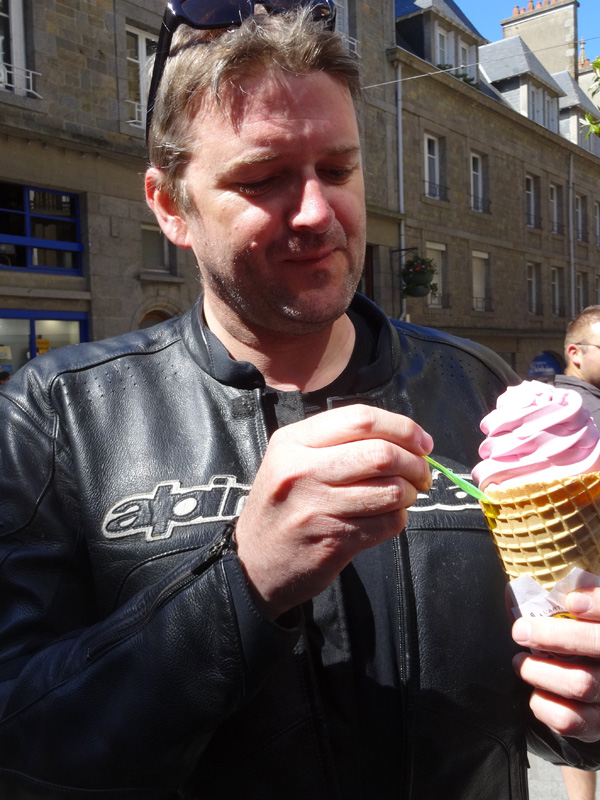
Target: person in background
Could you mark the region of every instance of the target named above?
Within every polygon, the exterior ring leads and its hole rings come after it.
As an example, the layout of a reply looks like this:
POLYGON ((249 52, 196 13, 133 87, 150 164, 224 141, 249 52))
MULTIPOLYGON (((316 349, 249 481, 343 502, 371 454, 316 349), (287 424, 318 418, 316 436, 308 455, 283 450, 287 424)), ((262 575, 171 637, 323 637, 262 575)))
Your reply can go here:
MULTIPOLYGON (((594 305, 586 308, 568 324, 566 333, 564 351, 566 365, 564 374, 555 376, 555 386, 576 390, 582 397, 584 406, 589 412, 596 425, 600 428, 600 306, 594 305)), ((565 766, 561 768, 569 800, 595 800, 597 781, 595 772, 584 771, 565 766)))
POLYGON ((555 376, 555 385, 577 391, 583 397, 583 405, 590 413, 596 424, 600 427, 600 306, 594 305, 586 308, 567 325, 564 347, 566 365, 564 374, 555 376))
POLYGON ((515 377, 499 356, 474 343, 391 319, 356 290, 363 269, 367 230, 360 133, 355 103, 361 103, 358 65, 333 30, 334 6, 309 2, 299 11, 235 1, 169 0, 161 33, 149 103, 147 199, 165 235, 197 257, 204 292, 183 317, 106 341, 55 350, 25 365, 0 395, 0 729, 0 796, 12 800, 309 800, 523 800, 527 796, 526 745, 547 758, 577 766, 600 766, 599 655, 600 592, 573 592, 565 602, 581 619, 508 620, 504 602, 505 579, 479 505, 439 473, 431 474, 423 456, 431 452, 457 472, 468 473, 478 459, 479 422, 515 377), (550 662, 523 648, 577 656, 550 662))
POLYGON ((0 385, 6 384, 10 379, 11 377, 11 373, 5 370, 1 370, 3 371, 0 371, 0 385))

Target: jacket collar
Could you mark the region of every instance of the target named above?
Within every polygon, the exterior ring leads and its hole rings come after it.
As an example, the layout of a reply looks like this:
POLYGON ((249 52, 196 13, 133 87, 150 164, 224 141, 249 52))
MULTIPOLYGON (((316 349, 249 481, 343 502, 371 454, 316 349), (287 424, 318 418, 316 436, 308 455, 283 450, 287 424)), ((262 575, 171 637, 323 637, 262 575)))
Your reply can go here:
MULTIPOLYGON (((265 387, 265 381, 259 370, 252 363, 232 360, 223 344, 209 329, 203 319, 202 306, 203 295, 200 295, 195 305, 182 319, 182 333, 184 342, 191 356, 201 369, 221 383, 235 388, 249 390, 265 387)), ((375 359, 357 373, 353 388, 353 392, 360 393, 368 391, 386 382, 392 377, 400 356, 396 334, 384 312, 364 296, 357 293, 354 297, 350 308, 364 319, 373 332, 377 343, 375 359)))

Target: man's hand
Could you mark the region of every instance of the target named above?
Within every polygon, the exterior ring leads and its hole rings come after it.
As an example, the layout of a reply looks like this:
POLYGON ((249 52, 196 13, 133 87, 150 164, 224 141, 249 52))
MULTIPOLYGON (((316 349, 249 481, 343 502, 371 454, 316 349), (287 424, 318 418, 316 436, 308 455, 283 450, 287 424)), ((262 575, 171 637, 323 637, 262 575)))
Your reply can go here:
POLYGON ((579 619, 552 618, 518 619, 513 626, 513 637, 519 644, 547 654, 546 657, 524 653, 517 654, 513 662, 518 674, 534 687, 530 702, 533 713, 552 730, 559 734, 589 742, 600 741, 600 589, 575 591, 567 595, 566 606, 579 619))
POLYGON ((400 532, 406 523, 406 508, 415 502, 418 491, 428 491, 431 485, 430 470, 422 456, 432 450, 432 438, 408 418, 369 406, 353 405, 325 412, 278 430, 272 437, 236 529, 238 553, 255 596, 265 613, 274 619, 293 607, 313 597, 329 585, 356 554, 400 532))

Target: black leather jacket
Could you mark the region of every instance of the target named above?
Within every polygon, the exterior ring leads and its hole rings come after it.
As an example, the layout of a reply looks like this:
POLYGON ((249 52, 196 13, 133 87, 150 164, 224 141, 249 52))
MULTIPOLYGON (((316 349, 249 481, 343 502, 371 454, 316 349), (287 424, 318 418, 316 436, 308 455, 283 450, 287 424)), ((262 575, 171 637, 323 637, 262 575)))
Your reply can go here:
MULTIPOLYGON (((504 606, 504 579, 479 508, 438 475, 430 494, 419 498, 404 533, 356 558, 327 591, 279 625, 262 617, 252 602, 228 535, 228 522, 238 514, 268 443, 262 378, 251 365, 233 362, 200 323, 197 307, 180 319, 106 342, 67 347, 36 359, 12 378, 0 395, 0 797, 10 800, 102 798, 269 800, 502 799, 526 797, 525 727, 541 748, 577 764, 584 763, 568 742, 534 731, 527 719, 526 694, 510 665, 514 650, 504 606)), ((436 457, 465 474, 477 460, 478 423, 513 376, 488 350, 434 331, 389 321, 371 304, 359 298, 354 303, 379 336, 377 358, 358 374, 352 398, 331 398, 330 405, 363 400, 411 416, 434 436, 436 457)))

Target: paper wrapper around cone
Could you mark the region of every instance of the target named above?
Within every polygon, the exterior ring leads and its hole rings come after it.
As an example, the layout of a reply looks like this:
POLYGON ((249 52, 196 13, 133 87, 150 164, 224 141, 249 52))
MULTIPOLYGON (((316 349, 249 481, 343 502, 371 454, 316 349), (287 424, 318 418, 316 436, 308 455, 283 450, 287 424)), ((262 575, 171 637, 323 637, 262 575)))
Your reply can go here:
POLYGON ((549 589, 575 566, 600 576, 600 471, 545 484, 533 483, 503 489, 486 487, 485 492, 492 502, 480 502, 506 573, 511 580, 522 575, 530 575, 544 588, 549 589))

